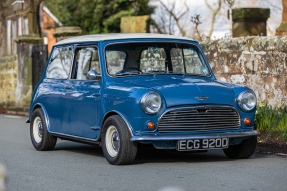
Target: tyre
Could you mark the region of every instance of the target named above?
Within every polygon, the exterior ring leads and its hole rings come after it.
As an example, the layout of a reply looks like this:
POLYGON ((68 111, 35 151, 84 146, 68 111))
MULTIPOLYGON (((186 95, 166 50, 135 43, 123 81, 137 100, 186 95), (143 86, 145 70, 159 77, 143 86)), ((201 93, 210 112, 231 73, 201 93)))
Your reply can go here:
POLYGON ((134 160, 136 156, 137 150, 137 143, 132 141, 130 141, 131 135, 127 126, 123 119, 120 116, 114 115, 110 117, 105 121, 101 134, 102 146, 103 153, 105 157, 110 164, 116 165, 131 164, 134 160))
POLYGON ((246 139, 241 142, 241 143, 237 145, 233 145, 228 148, 223 150, 225 154, 228 158, 237 159, 245 159, 250 157, 255 151, 257 143, 257 136, 253 136, 249 139, 246 139))
POLYGON ((41 151, 47 150, 51 150, 55 147, 57 139, 56 137, 51 136, 47 130, 46 122, 45 121, 45 117, 43 112, 41 108, 37 108, 32 114, 30 126, 30 135, 32 143, 36 150, 41 151))

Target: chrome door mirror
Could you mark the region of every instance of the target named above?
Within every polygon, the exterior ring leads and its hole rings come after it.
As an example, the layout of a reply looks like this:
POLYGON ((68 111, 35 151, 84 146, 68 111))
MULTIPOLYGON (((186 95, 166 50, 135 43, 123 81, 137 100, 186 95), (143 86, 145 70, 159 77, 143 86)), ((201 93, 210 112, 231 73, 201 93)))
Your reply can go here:
POLYGON ((96 70, 90 70, 87 75, 87 78, 90 80, 95 80, 96 78, 96 77, 100 76, 97 72, 96 70))

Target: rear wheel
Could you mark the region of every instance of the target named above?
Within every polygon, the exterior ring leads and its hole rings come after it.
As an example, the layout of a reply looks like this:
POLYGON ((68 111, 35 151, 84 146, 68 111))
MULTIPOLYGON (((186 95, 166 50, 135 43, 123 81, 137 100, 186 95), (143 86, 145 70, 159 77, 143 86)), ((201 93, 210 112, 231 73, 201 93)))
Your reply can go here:
POLYGON ((115 165, 129 164, 133 162, 136 156, 137 150, 137 143, 132 141, 130 141, 131 135, 128 128, 126 124, 120 116, 115 115, 110 117, 105 121, 103 128, 101 136, 102 138, 102 147, 104 155, 109 163, 115 165))
POLYGON ((47 130, 44 114, 41 108, 37 108, 32 114, 30 126, 30 135, 32 143, 36 150, 42 151, 47 150, 51 150, 55 147, 57 139, 56 137, 51 136, 47 130))
POLYGON ((233 145, 228 148, 223 150, 225 154, 228 158, 237 159, 245 159, 250 157, 255 151, 257 143, 257 136, 253 136, 249 139, 246 139, 241 142, 241 143, 237 145, 233 145))

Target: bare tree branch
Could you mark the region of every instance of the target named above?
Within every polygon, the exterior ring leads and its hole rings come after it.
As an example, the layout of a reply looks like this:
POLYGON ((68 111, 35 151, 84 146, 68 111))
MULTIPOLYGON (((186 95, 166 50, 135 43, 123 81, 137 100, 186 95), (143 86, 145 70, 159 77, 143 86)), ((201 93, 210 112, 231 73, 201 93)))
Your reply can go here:
POLYGON ((164 34, 165 33, 157 23, 152 19, 150 19, 151 25, 152 25, 157 29, 160 34, 164 34))
POLYGON ((212 16, 211 27, 208 37, 210 38, 213 32, 214 28, 214 24, 216 15, 217 15, 221 8, 221 0, 218 0, 218 7, 215 9, 212 8, 207 2, 207 0, 205 0, 205 3, 209 9, 213 12, 212 16))
POLYGON ((200 20, 200 15, 198 15, 200 14, 196 15, 193 17, 191 17, 191 22, 195 24, 195 30, 198 35, 198 39, 201 40, 201 36, 199 30, 198 31, 198 27, 202 22, 200 20))
POLYGON ((172 16, 176 23, 176 24, 180 31, 183 37, 184 36, 186 35, 186 32, 180 24, 179 21, 189 10, 189 8, 187 4, 186 5, 186 0, 184 3, 186 10, 178 16, 174 13, 174 5, 172 9, 170 9, 160 0, 158 0, 160 3, 168 13, 172 16))

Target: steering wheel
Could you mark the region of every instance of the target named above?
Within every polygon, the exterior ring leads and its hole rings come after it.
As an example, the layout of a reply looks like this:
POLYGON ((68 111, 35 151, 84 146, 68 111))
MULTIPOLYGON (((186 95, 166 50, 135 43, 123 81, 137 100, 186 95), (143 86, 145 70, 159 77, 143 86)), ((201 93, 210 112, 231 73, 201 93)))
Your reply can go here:
POLYGON ((116 74, 118 74, 123 73, 130 70, 134 70, 139 71, 142 75, 143 73, 140 69, 136 68, 126 68, 124 69, 123 69, 117 72, 116 74))

